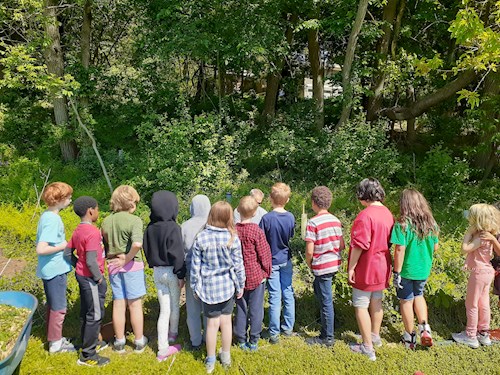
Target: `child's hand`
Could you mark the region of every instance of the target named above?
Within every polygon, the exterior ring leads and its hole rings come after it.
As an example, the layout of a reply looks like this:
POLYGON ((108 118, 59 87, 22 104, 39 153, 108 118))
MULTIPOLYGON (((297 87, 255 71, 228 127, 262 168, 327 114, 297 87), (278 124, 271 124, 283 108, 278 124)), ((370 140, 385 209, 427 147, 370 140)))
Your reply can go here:
POLYGON ((348 271, 348 280, 349 284, 354 284, 355 282, 355 270, 353 269, 348 271))
POLYGON ((126 263, 125 256, 126 258, 125 254, 118 254, 117 256, 109 260, 108 263, 110 265, 117 268, 122 268, 126 263))
POLYGON ((178 279, 179 290, 180 289, 182 289, 183 288, 185 284, 185 280, 183 279, 178 279))
POLYGON ((480 239, 483 241, 494 241, 496 239, 494 235, 493 235, 489 232, 485 231, 481 231, 480 234, 480 239))
POLYGON ((241 299, 243 295, 243 290, 241 290, 236 296, 237 299, 241 299))
POLYGON ((393 272, 393 286, 397 289, 403 289, 403 287, 401 283, 401 276, 399 272, 393 272))

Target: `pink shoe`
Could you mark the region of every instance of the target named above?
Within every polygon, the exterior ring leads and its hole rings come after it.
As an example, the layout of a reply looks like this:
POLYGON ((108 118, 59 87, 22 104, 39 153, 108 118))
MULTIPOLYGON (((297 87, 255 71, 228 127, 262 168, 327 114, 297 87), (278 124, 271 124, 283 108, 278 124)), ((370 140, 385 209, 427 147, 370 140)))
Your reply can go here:
POLYGON ((181 349, 181 345, 177 344, 175 345, 169 346, 169 347, 166 353, 162 355, 158 354, 157 356, 157 360, 160 362, 164 361, 164 360, 168 359, 168 357, 179 352, 181 349))

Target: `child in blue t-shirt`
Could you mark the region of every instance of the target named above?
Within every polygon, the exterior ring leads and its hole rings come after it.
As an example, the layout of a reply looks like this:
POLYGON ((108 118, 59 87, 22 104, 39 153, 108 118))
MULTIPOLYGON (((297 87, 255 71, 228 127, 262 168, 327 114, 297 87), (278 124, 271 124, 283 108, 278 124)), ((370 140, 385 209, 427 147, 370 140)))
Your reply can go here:
POLYGON ((284 209, 285 205, 288 203, 291 192, 290 187, 283 183, 275 183, 272 188, 270 195, 271 203, 273 210, 263 216, 259 225, 263 230, 271 249, 272 257, 272 272, 270 277, 267 282, 269 297, 269 326, 270 342, 274 344, 279 342, 281 309, 281 301, 283 297, 283 315, 284 321, 281 325, 282 332, 287 336, 292 335, 295 318, 295 302, 292 281, 293 272, 289 242, 294 235, 295 221, 294 215, 284 209))
POLYGON ((48 207, 42 214, 38 223, 36 242, 36 249, 38 260, 36 275, 42 279, 47 302, 47 339, 49 343, 49 353, 55 353, 75 351, 74 347, 62 334, 63 323, 65 318, 67 305, 66 297, 67 281, 67 273, 71 271, 71 265, 64 257, 64 250, 67 244, 64 227, 59 212, 70 204, 73 190, 71 186, 62 182, 55 182, 47 186, 42 194, 42 198, 48 207))

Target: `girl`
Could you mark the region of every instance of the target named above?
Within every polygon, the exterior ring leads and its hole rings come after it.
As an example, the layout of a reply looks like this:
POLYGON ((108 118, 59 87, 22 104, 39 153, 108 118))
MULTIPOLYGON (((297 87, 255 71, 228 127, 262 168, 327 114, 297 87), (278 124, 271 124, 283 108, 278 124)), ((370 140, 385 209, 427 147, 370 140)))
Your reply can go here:
POLYGON ((146 348, 148 341, 147 337, 143 335, 143 324, 144 320, 142 304, 142 298, 146 293, 144 265, 140 250, 142 246, 143 236, 143 227, 142 220, 137 216, 133 215, 140 198, 137 192, 133 187, 126 185, 121 185, 114 190, 110 202, 110 207, 113 212, 103 221, 101 230, 108 260, 108 266, 109 278, 113 296, 113 325, 115 336, 113 347, 117 353, 125 353, 125 346, 126 340, 125 335, 126 309, 128 305, 130 315, 130 319, 135 338, 135 353, 142 353, 146 348))
POLYGON ((199 298, 203 304, 203 313, 207 318, 206 342, 207 356, 205 363, 207 373, 212 373, 215 367, 215 357, 217 334, 220 326, 222 337, 222 347, 219 355, 222 366, 227 367, 231 365, 230 350, 232 338, 232 327, 231 316, 234 305, 234 296, 236 291, 237 299, 242 297, 245 284, 245 274, 240 241, 236 233, 234 226, 232 209, 228 202, 218 201, 211 208, 205 229, 196 237, 192 252, 191 269, 190 277, 191 285, 195 298, 199 298))
POLYGON ((163 190, 154 193, 152 197, 150 221, 145 231, 143 247, 149 266, 154 268, 154 279, 157 290, 160 309, 157 325, 158 337, 158 349, 157 358, 160 362, 165 360, 171 355, 176 354, 181 348, 180 344, 169 346, 169 342, 175 342, 178 334, 180 292, 184 284, 185 271, 184 254, 181 229, 176 222, 179 207, 177 198, 172 192, 163 190))
POLYGON ((433 346, 430 327, 427 323, 428 319, 426 302, 423 294, 425 285, 431 269, 434 253, 438 247, 438 227, 433 217, 430 207, 422 194, 414 189, 407 189, 402 192, 400 200, 400 216, 392 231, 390 242, 396 245, 394 257, 393 283, 396 288, 397 294, 400 301, 400 308, 405 329, 402 340, 407 348, 416 349, 416 334, 414 330, 414 310, 417 316, 419 324, 420 341, 423 346, 433 346))
MULTIPOLYGON (((191 218, 181 225, 185 255, 186 271, 186 282, 185 286, 186 298, 186 302, 187 324, 189 332, 192 350, 200 350, 203 341, 201 312, 202 314, 202 303, 199 299, 195 299, 192 291, 190 280, 190 275, 192 251, 192 247, 195 239, 199 232, 201 232, 206 225, 211 206, 209 198, 205 195, 196 195, 192 200, 190 207, 191 218)), ((203 326, 206 331, 206 317, 203 317, 203 326)))
MULTIPOLYGON (((465 262, 465 268, 469 273, 465 305, 467 316, 467 325, 465 331, 452 334, 455 341, 473 348, 478 348, 480 344, 487 346, 492 344, 489 336, 490 310, 489 290, 495 273, 490 261, 492 257, 494 247, 492 241, 487 239, 486 233, 496 236, 500 231, 500 220, 498 210, 493 206, 486 204, 474 204, 469 211, 469 228, 466 233, 462 245, 462 252, 467 255, 465 262)), ((495 247, 495 251, 500 250, 495 247)))

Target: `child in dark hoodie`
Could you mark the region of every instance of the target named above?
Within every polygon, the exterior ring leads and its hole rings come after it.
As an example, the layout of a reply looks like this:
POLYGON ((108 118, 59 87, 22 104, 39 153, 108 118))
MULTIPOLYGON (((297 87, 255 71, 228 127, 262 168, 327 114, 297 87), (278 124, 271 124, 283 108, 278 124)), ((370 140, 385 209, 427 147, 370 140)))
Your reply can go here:
POLYGON ((184 279, 186 271, 184 260, 184 250, 180 226, 176 222, 179 207, 177 198, 172 192, 163 190, 154 193, 152 197, 150 221, 145 232, 143 246, 148 263, 154 270, 154 279, 158 294, 160 312, 157 325, 158 335, 158 349, 157 358, 160 362, 165 360, 171 355, 177 353, 181 348, 180 344, 169 346, 169 342, 172 343, 176 341, 178 333, 180 292, 184 284, 184 279))

